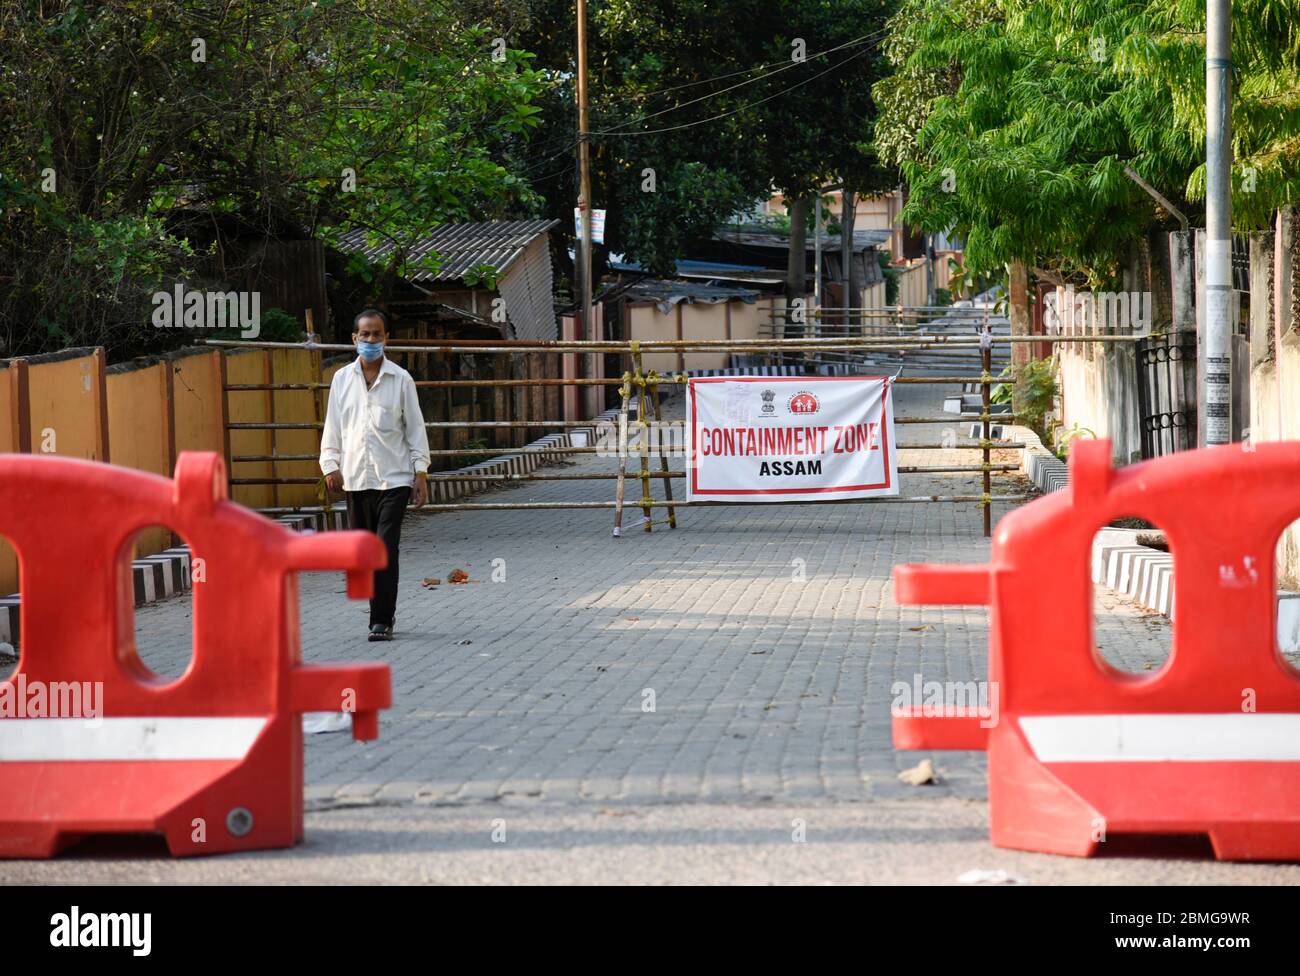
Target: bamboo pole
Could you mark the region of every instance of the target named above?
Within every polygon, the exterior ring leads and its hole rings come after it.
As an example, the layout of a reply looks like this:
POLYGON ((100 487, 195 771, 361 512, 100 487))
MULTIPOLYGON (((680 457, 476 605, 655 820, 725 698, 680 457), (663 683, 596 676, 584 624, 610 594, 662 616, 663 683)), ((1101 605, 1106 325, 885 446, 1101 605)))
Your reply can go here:
MULTIPOLYGON (((958 348, 979 348, 979 338, 944 334, 924 334, 901 339, 827 339, 801 338, 776 341, 765 339, 742 340, 710 339, 656 340, 639 343, 643 352, 668 351, 723 351, 778 352, 786 349, 805 350, 843 350, 864 349, 881 351, 935 347, 958 348)), ((608 340, 572 340, 529 343, 523 347, 506 345, 507 340, 500 340, 489 346, 468 346, 462 341, 436 340, 436 344, 393 346, 386 350, 393 353, 430 352, 436 351, 488 353, 555 352, 579 350, 589 353, 606 352, 615 353, 628 352, 627 344, 608 340)), ((1073 336, 1049 335, 1017 336, 993 336, 994 344, 1043 343, 1132 343, 1146 337, 1130 334, 1073 336)), ((203 339, 202 344, 224 347, 272 349, 307 348, 304 343, 285 343, 203 339)), ((318 344, 310 348, 326 351, 350 351, 354 347, 338 344, 318 344)))
MULTIPOLYGON (((426 428, 445 429, 470 428, 593 428, 600 425, 594 421, 532 420, 528 421, 454 421, 426 422, 426 428)), ((983 420, 1008 421, 1019 419, 1017 415, 1009 413, 957 415, 953 414, 940 417, 901 417, 894 420, 894 424, 950 424, 955 420, 960 421, 975 422, 983 420)), ((236 423, 228 425, 231 430, 245 429, 282 430, 307 429, 321 429, 322 424, 309 422, 259 423, 236 423)), ((682 421, 668 421, 663 426, 670 427, 679 425, 682 421)), ((644 421, 639 418, 637 424, 654 425, 654 421, 644 421)), ((643 387, 638 397, 644 397, 643 387)), ((466 451, 454 453, 470 453, 466 451)))
MULTIPOLYGON (((487 379, 414 381, 416 388, 449 388, 551 386, 593 386, 597 385, 618 386, 623 382, 618 378, 587 378, 565 379, 540 378, 536 379, 513 379, 507 380, 487 379)), ((980 376, 953 375, 929 377, 900 377, 893 379, 892 383, 950 385, 959 383, 966 384, 987 383, 994 386, 1001 381, 980 376)), ((273 390, 329 390, 330 383, 305 384, 286 383, 273 385, 261 384, 229 384, 223 388, 228 392, 243 392, 273 390)), ((678 383, 684 382, 688 377, 681 374, 663 374, 660 379, 678 383)))
MULTIPOLYGON (((981 387, 982 403, 982 439, 986 445, 982 450, 984 467, 983 478, 983 490, 986 498, 991 497, 990 450, 987 444, 991 436, 989 415, 991 407, 991 387, 984 383, 981 387)), ((991 377, 991 344, 981 345, 981 355, 983 372, 986 377, 991 377)), ((984 502, 983 507, 983 533, 985 538, 991 537, 991 504, 984 502)), ((986 316, 984 336, 989 337, 989 327, 986 316)))
MULTIPOLYGON (((461 456, 506 457, 521 454, 564 454, 599 453, 603 448, 592 446, 579 447, 513 448, 465 449, 461 450, 431 451, 433 456, 461 456)), ((954 444, 932 443, 912 443, 895 445, 897 450, 982 449, 986 444, 993 449, 1022 449, 1027 445, 1023 442, 990 440, 990 441, 973 440, 954 444)), ((319 459, 317 454, 296 454, 292 455, 239 455, 232 458, 232 462, 250 462, 275 460, 284 461, 314 461, 319 459)))
MULTIPOLYGON (((616 504, 612 501, 588 502, 463 503, 427 505, 420 511, 509 510, 611 509, 616 504)), ((984 502, 984 495, 924 496, 883 496, 854 499, 825 499, 783 504, 818 505, 852 504, 979 503, 984 502)), ((674 507, 721 507, 753 504, 744 502, 688 500, 661 501, 653 500, 648 503, 651 508, 674 507)), ((990 501, 994 503, 1017 503, 1030 500, 1036 496, 1027 494, 993 496, 990 501)))
MULTIPOLYGON (((660 398, 654 371, 652 369, 648 381, 650 388, 650 397, 653 403, 654 422, 657 429, 662 429, 662 422, 660 398)), ((661 469, 664 473, 664 485, 665 497, 669 500, 673 500, 671 479, 668 474, 669 464, 667 455, 663 449, 662 438, 657 445, 657 450, 661 463, 661 469)), ((676 520, 675 509, 670 508, 668 521, 670 529, 676 529, 676 520)))
MULTIPOLYGON (((486 485, 496 485, 525 482, 622 480, 625 476, 617 472, 542 474, 531 473, 525 474, 503 472, 467 475, 459 474, 437 474, 426 477, 429 482, 478 483, 486 485)), ((897 469, 899 473, 977 473, 981 472, 1019 470, 1019 464, 992 464, 988 465, 956 465, 904 466, 897 469)), ((280 477, 257 479, 236 479, 231 483, 241 485, 294 484, 318 484, 320 479, 305 477, 280 477)), ((665 479, 666 488, 671 489, 668 479, 685 478, 688 472, 670 470, 666 467, 655 477, 665 479)), ((616 492, 616 502, 620 500, 616 492)))
POLYGON ((621 407, 619 417, 618 451, 619 461, 617 476, 613 536, 621 539, 626 473, 628 413, 632 378, 630 373, 624 372, 621 390, 621 407))
POLYGON ((640 476, 642 487, 642 500, 641 504, 644 514, 644 531, 649 534, 652 530, 652 520, 651 495, 649 475, 649 430, 647 418, 647 409, 644 374, 642 368, 642 355, 638 343, 631 344, 635 372, 634 381, 637 387, 638 405, 638 429, 640 464, 640 476))

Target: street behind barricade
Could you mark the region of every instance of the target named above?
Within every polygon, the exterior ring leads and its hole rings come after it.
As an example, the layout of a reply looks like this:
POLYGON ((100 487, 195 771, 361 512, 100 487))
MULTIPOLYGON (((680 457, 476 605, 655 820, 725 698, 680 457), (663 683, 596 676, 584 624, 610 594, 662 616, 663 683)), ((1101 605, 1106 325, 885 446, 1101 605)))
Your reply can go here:
MULTIPOLYGON (((366 605, 346 600, 340 574, 301 575, 303 655, 309 662, 385 659, 393 666, 394 701, 376 742, 356 743, 345 733, 306 736, 306 842, 294 850, 187 860, 72 854, 55 861, 0 863, 0 882, 491 882, 495 883, 852 882, 952 883, 971 869, 1004 869, 1033 883, 1297 883, 1300 867, 1228 864, 1173 857, 1084 861, 997 850, 988 845, 984 756, 977 753, 935 753, 939 783, 911 786, 897 778, 927 755, 895 752, 890 741, 891 688, 896 681, 981 682, 986 677, 987 627, 981 607, 898 607, 892 599, 891 569, 902 562, 979 562, 988 557, 977 505, 888 503, 683 509, 677 527, 629 528, 615 541, 609 510, 477 511, 407 516, 395 641, 365 644, 366 605), (470 581, 447 582, 458 568, 470 581)), ((1106 595, 1098 621, 1098 641, 1136 670, 1161 659, 1168 622, 1106 595)), ((154 667, 178 673, 188 644, 191 599, 187 595, 137 610, 141 649, 154 667)), ((485 493, 475 500, 608 500, 613 482, 535 482, 485 493)), ((979 493, 979 475, 903 474, 902 494, 979 493)), ((943 389, 898 387, 896 414, 934 415, 943 389)), ((977 451, 902 453, 900 464, 979 463, 977 451)), ((900 443, 940 440, 942 427, 900 427, 900 443)), ((584 455, 572 471, 613 471, 616 460, 584 455)), ((1021 490, 1020 482, 998 474, 994 494, 1021 490)), ((669 401, 669 417, 680 417, 681 396, 669 401)))

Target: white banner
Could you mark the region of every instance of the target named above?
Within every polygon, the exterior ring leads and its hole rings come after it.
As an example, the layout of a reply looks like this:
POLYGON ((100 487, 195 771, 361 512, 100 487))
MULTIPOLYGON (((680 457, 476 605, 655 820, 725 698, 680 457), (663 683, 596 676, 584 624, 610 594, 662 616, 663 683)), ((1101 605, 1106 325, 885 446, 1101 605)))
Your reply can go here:
POLYGON ((795 377, 707 377, 688 380, 688 499, 740 502, 786 502, 899 494, 892 400, 888 377, 799 378, 795 377))

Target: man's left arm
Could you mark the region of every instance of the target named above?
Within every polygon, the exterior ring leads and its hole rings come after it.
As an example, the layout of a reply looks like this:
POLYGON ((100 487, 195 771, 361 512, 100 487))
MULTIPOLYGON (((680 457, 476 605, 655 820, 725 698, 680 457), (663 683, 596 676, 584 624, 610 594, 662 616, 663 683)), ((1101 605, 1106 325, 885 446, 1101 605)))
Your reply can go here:
POLYGON ((403 394, 404 399, 403 406, 405 441, 415 475, 412 490, 412 501, 417 507, 427 503, 428 495, 427 473, 430 462, 430 457, 427 433, 414 381, 409 375, 405 378, 403 394))

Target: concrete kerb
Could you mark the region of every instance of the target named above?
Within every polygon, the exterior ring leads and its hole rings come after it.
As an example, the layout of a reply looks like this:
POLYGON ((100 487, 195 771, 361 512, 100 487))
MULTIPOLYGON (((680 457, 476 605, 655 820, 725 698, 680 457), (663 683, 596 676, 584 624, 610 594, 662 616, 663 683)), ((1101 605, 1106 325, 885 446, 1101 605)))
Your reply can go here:
MULTIPOLYGON (((1099 531, 1093 545, 1091 577, 1094 583, 1103 585, 1125 596, 1134 603, 1173 619, 1175 611, 1173 579, 1175 562, 1169 552, 1137 544, 1137 535, 1147 530, 1106 528, 1099 531)), ((1279 591, 1277 607, 1277 639, 1280 650, 1285 654, 1300 654, 1300 592, 1279 591)))
POLYGON ((1021 453, 1021 470, 1041 491, 1050 492, 1066 487, 1068 483, 1068 466, 1042 444, 1041 440, 1035 432, 1025 426, 1008 424, 1004 426, 1004 433, 1007 438, 1026 444, 1021 453))

